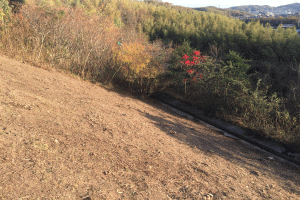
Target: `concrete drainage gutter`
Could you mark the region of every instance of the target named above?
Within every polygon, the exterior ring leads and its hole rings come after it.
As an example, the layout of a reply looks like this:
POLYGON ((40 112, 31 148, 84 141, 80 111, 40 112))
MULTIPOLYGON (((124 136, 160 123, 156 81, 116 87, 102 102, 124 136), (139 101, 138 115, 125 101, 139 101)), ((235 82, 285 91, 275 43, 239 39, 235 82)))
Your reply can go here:
POLYGON ((295 164, 300 168, 300 153, 296 153, 288 152, 286 148, 279 144, 274 142, 259 139, 248 133, 243 129, 236 126, 220 120, 211 118, 204 115, 202 111, 196 109, 171 97, 170 95, 166 94, 160 94, 156 95, 152 95, 154 99, 158 100, 175 112, 176 112, 180 115, 184 116, 191 119, 195 118, 213 126, 212 128, 215 129, 215 127, 221 130, 222 134, 228 137, 233 137, 238 138, 258 147, 275 155, 290 162, 295 164))

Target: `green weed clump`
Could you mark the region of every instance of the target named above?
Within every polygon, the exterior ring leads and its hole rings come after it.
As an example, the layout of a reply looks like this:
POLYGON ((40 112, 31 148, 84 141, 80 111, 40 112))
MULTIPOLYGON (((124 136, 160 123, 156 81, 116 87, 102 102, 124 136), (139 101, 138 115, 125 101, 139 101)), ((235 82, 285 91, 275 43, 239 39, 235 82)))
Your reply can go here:
MULTIPOLYGON (((286 108, 286 98, 279 97, 276 92, 270 92, 267 82, 273 79, 261 78, 253 82, 251 75, 246 73, 250 71, 250 66, 237 52, 230 52, 225 56, 224 62, 218 62, 212 57, 201 56, 199 50, 191 54, 182 54, 181 60, 169 67, 172 78, 171 87, 167 90, 170 94, 202 110, 207 115, 219 118, 231 122, 258 133, 260 137, 268 138, 279 142, 296 151, 300 151, 300 128, 299 123, 300 117, 299 112, 291 114, 286 108), (195 60, 201 60, 202 57, 202 61, 196 63, 195 60), (254 83, 257 87, 252 87, 254 83)), ((191 52, 187 42, 175 51, 175 53, 181 53, 184 49, 191 52)), ((299 102, 299 98, 294 95, 294 102, 299 102)), ((295 105, 294 109, 299 109, 299 105, 295 105)), ((297 89, 299 92, 299 84, 297 89)))

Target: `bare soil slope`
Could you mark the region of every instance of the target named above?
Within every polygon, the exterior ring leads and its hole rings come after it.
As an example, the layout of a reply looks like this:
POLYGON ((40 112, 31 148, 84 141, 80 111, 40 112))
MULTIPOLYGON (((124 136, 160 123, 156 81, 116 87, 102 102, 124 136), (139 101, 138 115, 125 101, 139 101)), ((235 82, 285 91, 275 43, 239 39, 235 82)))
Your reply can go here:
POLYGON ((225 137, 210 127, 177 115, 159 103, 154 101, 144 102, 128 96, 108 90, 70 75, 51 70, 38 68, 0 56, 0 199, 193 199, 300 199, 300 173, 299 168, 284 162, 271 155, 235 139, 225 137))

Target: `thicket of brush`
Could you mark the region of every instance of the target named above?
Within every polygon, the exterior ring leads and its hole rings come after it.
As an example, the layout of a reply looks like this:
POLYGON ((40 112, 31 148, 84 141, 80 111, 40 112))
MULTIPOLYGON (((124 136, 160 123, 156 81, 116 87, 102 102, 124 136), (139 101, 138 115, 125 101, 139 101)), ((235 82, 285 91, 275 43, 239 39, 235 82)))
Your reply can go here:
POLYGON ((300 151, 299 81, 300 39, 295 29, 279 29, 266 28, 258 23, 246 23, 217 14, 203 12, 156 2, 143 2, 124 0, 57 0, 47 1, 40 0, 12 1, 0 0, 0 49, 2 53, 31 63, 35 65, 49 65, 70 71, 86 79, 107 84, 111 84, 138 95, 148 96, 155 92, 168 92, 179 99, 189 102, 209 114, 260 132, 264 136, 274 139, 286 145, 292 149, 300 151), (185 54, 190 57, 182 58, 185 54), (200 54, 194 52, 200 50, 200 54))

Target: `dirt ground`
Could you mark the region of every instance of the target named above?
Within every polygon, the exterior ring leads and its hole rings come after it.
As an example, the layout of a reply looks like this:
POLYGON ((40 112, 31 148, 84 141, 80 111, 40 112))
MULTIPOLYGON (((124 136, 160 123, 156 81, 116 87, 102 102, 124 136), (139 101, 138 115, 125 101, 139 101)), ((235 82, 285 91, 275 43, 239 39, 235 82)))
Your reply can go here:
POLYGON ((274 156, 240 141, 224 136, 203 123, 180 116, 156 101, 142 101, 121 93, 117 93, 57 70, 38 68, 0 56, 0 199, 147 199, 300 199, 300 170, 293 165, 283 161, 274 156))

